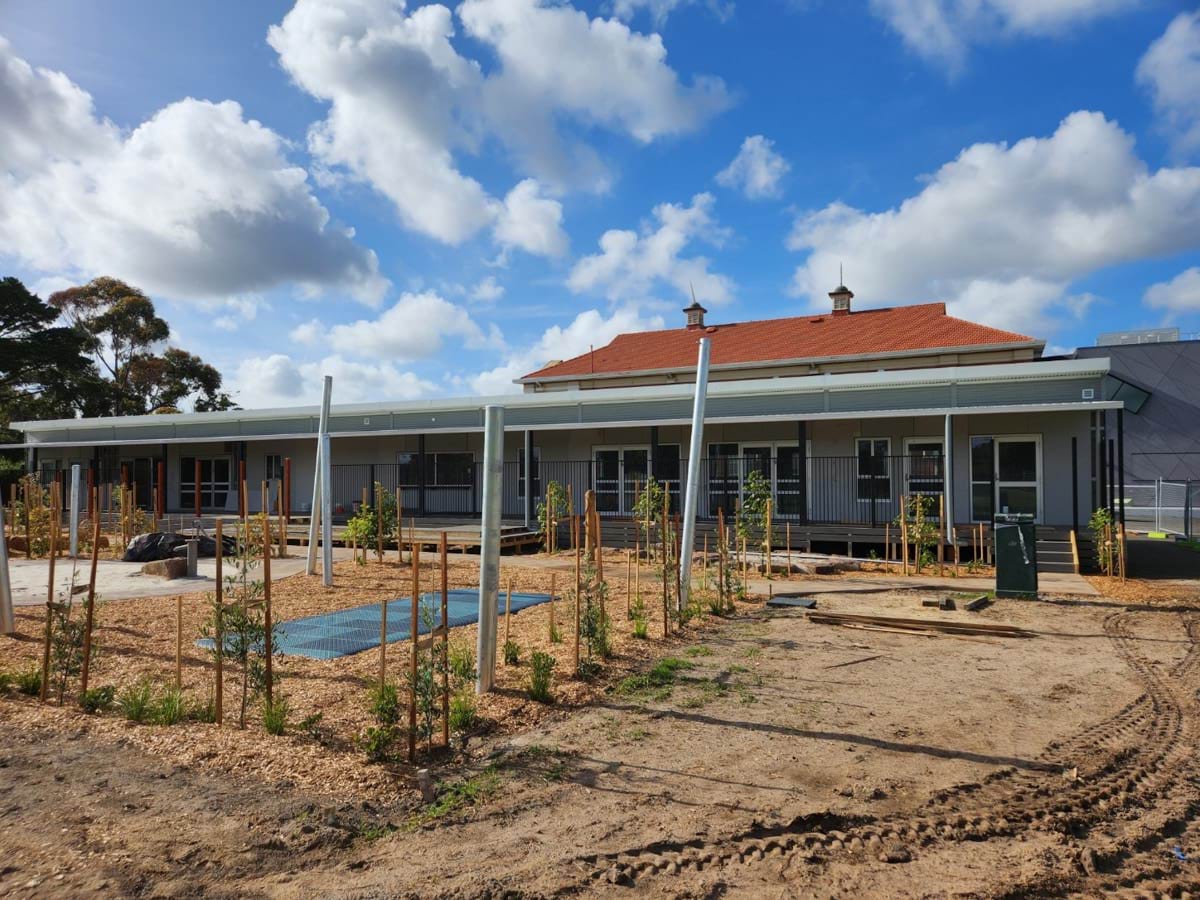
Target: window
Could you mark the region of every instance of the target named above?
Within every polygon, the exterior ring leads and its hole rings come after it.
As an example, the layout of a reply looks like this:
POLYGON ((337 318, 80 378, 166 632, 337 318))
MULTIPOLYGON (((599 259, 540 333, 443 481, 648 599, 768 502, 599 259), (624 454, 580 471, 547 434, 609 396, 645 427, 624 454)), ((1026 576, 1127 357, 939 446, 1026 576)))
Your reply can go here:
POLYGON ((450 451, 444 452, 427 453, 425 458, 426 485, 440 487, 468 487, 474 484, 474 459, 471 451, 450 451))
POLYGON ((398 468, 397 475, 399 485, 411 487, 418 486, 420 482, 420 471, 418 465, 419 454, 414 451, 401 451, 396 453, 396 459, 398 468))
MULTIPOLYGON (((200 458, 200 505, 202 509, 224 509, 228 499, 231 465, 228 457, 200 458)), ((180 507, 186 510, 194 509, 196 501, 195 467, 197 461, 195 457, 180 457, 180 507)))
POLYGON ((265 461, 264 476, 267 481, 283 480, 283 458, 281 454, 266 454, 265 461))
POLYGON ((971 438, 971 499, 973 520, 990 521, 996 512, 1027 513, 1040 518, 1040 459, 1041 453, 1040 438, 1033 436, 977 436, 971 438))
POLYGON ((890 438, 860 438, 856 440, 857 458, 857 500, 867 502, 890 502, 891 496, 890 455, 890 438))

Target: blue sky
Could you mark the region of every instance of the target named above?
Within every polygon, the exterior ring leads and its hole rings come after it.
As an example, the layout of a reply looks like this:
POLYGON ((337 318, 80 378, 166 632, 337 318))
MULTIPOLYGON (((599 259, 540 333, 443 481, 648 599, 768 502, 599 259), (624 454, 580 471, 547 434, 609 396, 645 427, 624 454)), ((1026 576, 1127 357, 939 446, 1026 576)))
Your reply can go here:
POLYGON ((458 6, 379 0, 179 4, 129 0, 0 1, 0 119, 14 124, 0 142, 0 268, 45 292, 106 273, 142 286, 159 302, 181 345, 219 366, 244 406, 312 402, 323 371, 334 374, 341 401, 506 391, 512 377, 633 328, 676 326, 693 287, 715 321, 771 317, 824 308, 841 263, 860 307, 944 299, 955 314, 1046 338, 1053 350, 1092 343, 1099 331, 1170 324, 1200 332, 1200 23, 1192 3, 1138 0, 623 0, 569 4, 540 0, 467 0, 458 6))

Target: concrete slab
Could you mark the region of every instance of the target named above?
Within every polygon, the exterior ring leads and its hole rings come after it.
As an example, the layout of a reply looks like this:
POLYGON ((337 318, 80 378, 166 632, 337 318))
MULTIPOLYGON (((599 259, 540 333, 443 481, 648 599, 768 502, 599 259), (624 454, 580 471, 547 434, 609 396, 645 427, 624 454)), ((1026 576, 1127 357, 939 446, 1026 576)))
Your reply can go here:
MULTIPOLYGON (((97 596, 104 601, 176 595, 214 590, 215 581, 215 559, 201 559, 198 563, 198 577, 171 580, 143 574, 141 563, 127 563, 117 560, 99 560, 97 573, 97 596)), ((48 560, 10 559, 10 570, 14 606, 43 605, 48 597, 48 560)), ((272 582, 304 572, 305 566, 304 548, 292 548, 289 559, 272 559, 272 582)), ((66 593, 72 581, 73 559, 60 559, 56 561, 55 576, 56 594, 66 593)), ((90 574, 90 559, 80 559, 74 566, 74 583, 86 587, 90 574)), ((343 548, 334 548, 335 559, 349 558, 351 550, 343 548)))

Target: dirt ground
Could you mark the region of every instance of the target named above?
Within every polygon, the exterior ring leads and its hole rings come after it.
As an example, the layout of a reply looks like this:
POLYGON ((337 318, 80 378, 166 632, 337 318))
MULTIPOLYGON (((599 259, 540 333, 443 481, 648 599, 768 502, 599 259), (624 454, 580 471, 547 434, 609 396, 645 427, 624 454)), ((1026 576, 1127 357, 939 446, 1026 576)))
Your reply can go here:
MULTIPOLYGON (((12 691, 0 699, 0 896, 437 897, 661 896, 666 897, 1053 896, 1137 891, 1176 897, 1200 890, 1200 708, 1200 598, 1183 590, 1138 602, 1133 581, 1117 597, 997 602, 980 613, 927 610, 914 591, 819 596, 821 610, 1012 624, 1036 632, 1029 639, 926 636, 812 624, 802 612, 745 603, 728 619, 705 618, 663 641, 661 611, 646 641, 633 640, 624 617, 624 562, 614 555, 607 563, 618 655, 594 684, 570 680, 571 642, 549 644, 547 605, 513 615, 511 629, 524 654, 540 646, 558 657, 557 704, 542 707, 524 697, 525 665, 498 668, 499 693, 481 708, 490 724, 462 750, 427 762, 441 787, 433 805, 421 804, 409 766, 369 764, 352 738, 366 723, 365 688, 378 669, 376 652, 327 662, 288 658, 281 664, 294 721, 318 710, 336 741, 202 724, 147 726, 37 703, 12 691)), ((174 676, 175 600, 113 602, 102 609, 93 685, 174 676)), ((411 576, 393 566, 341 564, 332 591, 302 576, 277 584, 274 605, 279 620, 409 592, 411 576)), ((1 643, 0 669, 19 670, 38 657, 39 612, 19 611, 20 640, 1 643)), ((511 571, 516 590, 563 590, 574 571, 531 566, 511 571)), ((184 682, 196 697, 208 692, 212 675, 203 653, 187 640, 184 682)), ((185 633, 193 638, 204 610, 202 598, 185 599, 185 633)), ((474 584, 478 573, 469 560, 455 562, 450 584, 474 584)), ((403 667, 405 653, 392 644, 388 665, 403 667)), ((471 627, 452 639, 475 642, 471 627)))

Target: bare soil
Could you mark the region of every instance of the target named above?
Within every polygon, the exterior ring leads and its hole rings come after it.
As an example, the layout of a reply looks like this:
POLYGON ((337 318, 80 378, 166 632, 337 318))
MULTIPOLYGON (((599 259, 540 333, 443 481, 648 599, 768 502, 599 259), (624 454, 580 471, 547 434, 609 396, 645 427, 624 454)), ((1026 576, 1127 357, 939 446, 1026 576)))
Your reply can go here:
MULTIPOLYGON (((1175 897, 1200 890, 1200 708, 1200 606, 1193 596, 995 603, 980 613, 923 609, 918 592, 820 595, 822 610, 1013 624, 1037 633, 1029 639, 936 637, 812 624, 802 612, 743 604, 726 620, 707 617, 664 641, 660 612, 647 641, 632 639, 624 615, 624 562, 615 555, 607 561, 618 655, 593 684, 568 679, 573 642, 548 643, 548 606, 513 615, 511 629, 525 656, 536 645, 557 655, 556 704, 542 707, 523 695, 527 665, 499 668, 500 692, 483 706, 489 725, 466 746, 425 760, 442 786, 435 804, 421 804, 411 767, 368 764, 352 737, 367 722, 363 697, 379 662, 375 652, 326 663, 287 658, 282 689, 293 700, 295 720, 319 710, 337 741, 210 725, 142 726, 33 701, 11 691, 0 699, 0 896, 456 897, 548 896, 1091 896, 1128 890, 1175 897), (666 658, 657 679, 633 677, 666 658)), ((175 600, 113 602, 103 609, 93 685, 174 676, 175 600)), ((331 593, 302 576, 275 585, 277 619, 406 593, 412 577, 391 566, 345 564, 331 593)), ((38 656, 39 613, 23 609, 18 618, 23 640, 0 643, 0 670, 22 669, 38 656)), ((574 574, 515 562, 515 590, 544 590, 553 571, 560 593, 574 574)), ((212 681, 207 661, 189 640, 185 683, 200 697, 212 681)), ((452 571, 451 584, 473 584, 478 572, 463 561, 452 571)), ((188 598, 189 637, 202 617, 202 598, 188 598)), ((404 651, 392 644, 388 665, 404 666, 404 651)))

